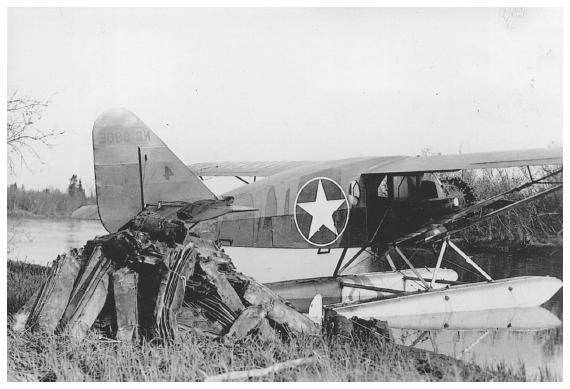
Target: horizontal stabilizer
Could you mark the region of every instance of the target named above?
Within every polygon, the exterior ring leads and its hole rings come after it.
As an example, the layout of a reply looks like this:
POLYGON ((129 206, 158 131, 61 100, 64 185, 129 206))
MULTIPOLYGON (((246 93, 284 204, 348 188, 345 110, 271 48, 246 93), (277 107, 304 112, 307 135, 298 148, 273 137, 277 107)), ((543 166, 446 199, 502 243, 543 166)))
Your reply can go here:
POLYGON ((234 198, 226 197, 227 198, 213 200, 211 199, 198 200, 191 203, 182 201, 167 201, 149 204, 145 207, 145 211, 151 211, 159 217, 166 219, 176 219, 181 220, 187 223, 195 223, 216 218, 232 212, 243 212, 258 211, 258 209, 245 206, 241 206, 232 204, 234 198))
POLYGON ((260 209, 239 205, 232 205, 231 208, 231 212, 246 212, 257 211, 260 209))
POLYGON ((178 211, 177 215, 179 219, 189 222, 198 222, 216 218, 225 214, 233 212, 240 212, 255 211, 259 209, 243 206, 233 205, 233 198, 229 197, 222 200, 202 200, 191 203, 178 211))

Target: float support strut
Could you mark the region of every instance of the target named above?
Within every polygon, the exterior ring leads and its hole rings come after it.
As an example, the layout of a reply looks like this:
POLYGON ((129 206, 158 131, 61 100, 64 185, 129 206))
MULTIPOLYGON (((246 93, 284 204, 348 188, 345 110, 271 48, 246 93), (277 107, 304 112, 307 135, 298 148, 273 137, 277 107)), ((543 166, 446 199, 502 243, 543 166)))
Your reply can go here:
POLYGON ((343 273, 354 261, 355 260, 366 250, 366 247, 362 247, 346 264, 337 272, 339 273, 343 273))
POLYGON ((348 249, 349 248, 344 248, 338 262, 336 267, 333 273, 333 277, 337 277, 338 275, 340 266, 341 266, 348 249))
POLYGON ((492 282, 494 280, 482 269, 469 257, 454 244, 450 241, 449 240, 449 245, 471 265, 481 273, 488 281, 492 282))
POLYGON ((441 250, 438 259, 430 285, 431 288, 433 288, 436 278, 437 278, 437 274, 441 265, 442 260, 447 244, 447 239, 445 239, 442 244, 441 250))
POLYGON ((393 272, 397 270, 395 265, 389 253, 387 252, 385 255, 386 258, 393 272))
POLYGON ((417 278, 419 278, 423 285, 424 285, 425 289, 431 289, 425 280, 417 270, 402 252, 397 245, 394 245, 394 248, 414 273, 415 274, 417 278))

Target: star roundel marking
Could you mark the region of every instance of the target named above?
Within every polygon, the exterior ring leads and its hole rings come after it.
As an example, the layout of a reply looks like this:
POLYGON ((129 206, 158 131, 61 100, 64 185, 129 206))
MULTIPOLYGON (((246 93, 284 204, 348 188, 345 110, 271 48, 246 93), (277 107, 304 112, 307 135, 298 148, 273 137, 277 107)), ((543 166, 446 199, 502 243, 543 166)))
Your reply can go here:
POLYGON ((335 242, 344 231, 348 223, 349 213, 349 205, 345 193, 337 182, 327 177, 317 177, 308 181, 302 186, 297 195, 295 202, 294 215, 297 228, 302 237, 308 242, 316 246, 326 246, 335 242))

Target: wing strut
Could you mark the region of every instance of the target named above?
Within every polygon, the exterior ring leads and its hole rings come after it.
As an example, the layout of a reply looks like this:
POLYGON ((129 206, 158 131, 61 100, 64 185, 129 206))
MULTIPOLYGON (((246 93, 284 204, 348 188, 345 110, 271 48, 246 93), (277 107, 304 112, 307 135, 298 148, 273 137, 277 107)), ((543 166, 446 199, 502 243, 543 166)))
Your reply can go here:
POLYGON ((431 242, 433 243, 442 241, 443 239, 464 229, 496 216, 502 213, 547 195, 563 188, 563 183, 556 181, 543 181, 546 179, 562 172, 564 170, 561 169, 537 179, 535 179, 516 187, 477 203, 450 216, 447 216, 440 220, 434 221, 411 233, 396 239, 393 243, 399 245, 409 242, 416 243, 421 240, 427 243, 431 242), (537 184, 546 184, 555 186, 526 198, 520 200, 516 202, 510 202, 496 210, 472 220, 467 219, 476 212, 479 212, 502 199, 507 195, 512 193, 519 192, 524 189, 537 184))
POLYGON ((465 224, 458 228, 451 230, 443 232, 437 235, 433 235, 432 237, 426 238, 425 242, 436 242, 441 240, 464 229, 476 224, 480 223, 486 220, 494 217, 513 208, 515 208, 526 203, 530 202, 554 192, 563 188, 563 185, 561 184, 543 191, 534 195, 510 204, 483 216, 477 219, 471 221, 465 224))
POLYGON ((523 184, 517 187, 511 189, 482 201, 460 212, 453 215, 452 216, 453 219, 457 219, 464 216, 468 214, 479 210, 503 198, 507 195, 517 192, 521 191, 536 184, 560 184, 557 182, 549 182, 544 180, 557 174, 562 173, 563 169, 559 169, 559 170, 537 179, 533 180, 531 175, 531 181, 523 184))

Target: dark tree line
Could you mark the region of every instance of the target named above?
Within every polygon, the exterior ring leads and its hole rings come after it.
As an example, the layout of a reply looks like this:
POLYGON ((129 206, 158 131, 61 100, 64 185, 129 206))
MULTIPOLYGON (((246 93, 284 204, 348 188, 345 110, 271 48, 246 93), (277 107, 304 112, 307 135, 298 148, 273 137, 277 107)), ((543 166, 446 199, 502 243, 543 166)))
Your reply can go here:
POLYGON ((63 192, 58 189, 30 190, 26 190, 23 185, 19 187, 16 183, 9 185, 7 189, 7 209, 8 215, 38 216, 59 217, 70 217, 73 212, 83 205, 88 205, 95 204, 96 200, 94 196, 86 194, 80 179, 74 174, 70 179, 70 181, 67 192, 63 192))

